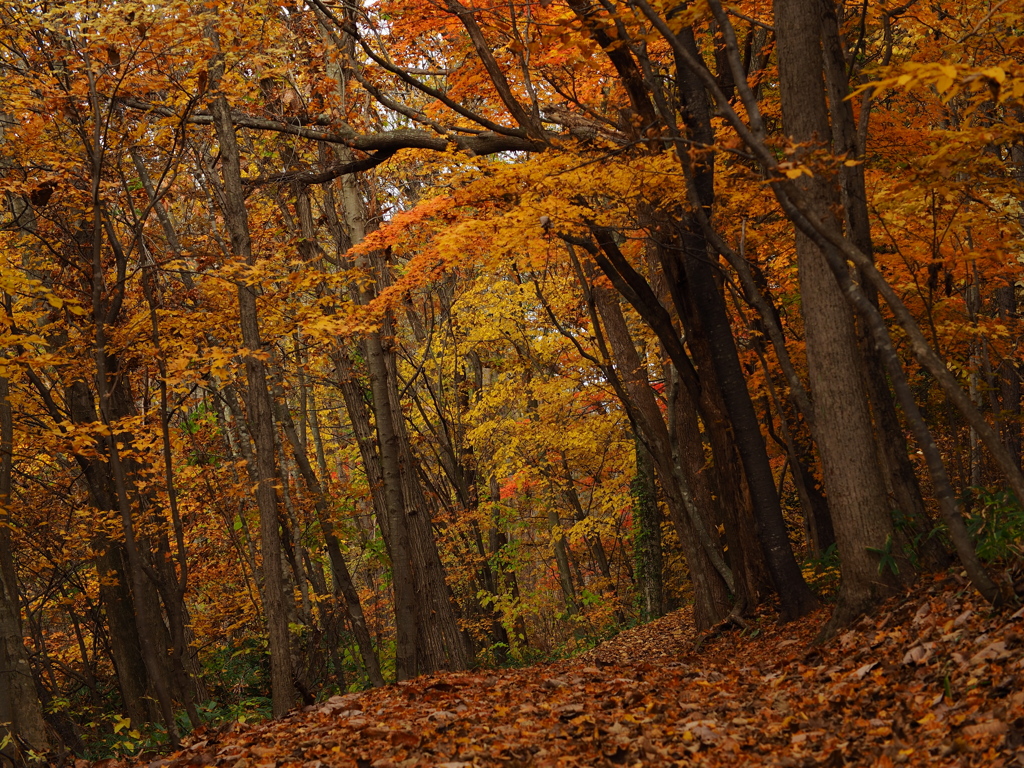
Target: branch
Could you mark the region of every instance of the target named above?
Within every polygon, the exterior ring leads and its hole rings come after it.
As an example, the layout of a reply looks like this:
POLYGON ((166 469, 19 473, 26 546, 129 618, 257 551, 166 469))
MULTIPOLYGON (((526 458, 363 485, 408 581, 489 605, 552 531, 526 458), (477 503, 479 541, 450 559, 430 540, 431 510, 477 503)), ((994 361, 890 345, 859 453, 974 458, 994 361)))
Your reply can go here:
MULTIPOLYGON (((300 120, 284 121, 253 117, 232 109, 231 116, 233 124, 237 127, 280 133, 324 142, 346 144, 359 135, 346 124, 340 132, 325 131, 307 127, 307 125, 336 125, 335 121, 325 117, 321 117, 306 121, 300 120)), ((129 108, 166 117, 183 117, 177 110, 170 107, 130 97, 115 97, 114 101, 129 108)), ((213 115, 207 110, 198 110, 185 117, 184 122, 197 125, 214 125, 213 115)))
POLYGON ((476 11, 467 8, 456 0, 448 0, 447 8, 458 17, 467 31, 479 58, 486 70, 501 100, 519 125, 531 136, 542 140, 545 134, 540 124, 536 106, 534 105, 532 115, 516 98, 508 81, 495 59, 490 47, 475 17, 476 11))
MULTIPOLYGON (((520 136, 487 131, 467 136, 442 136, 425 130, 405 129, 368 134, 359 134, 346 125, 335 131, 321 130, 294 123, 255 117, 233 110, 231 114, 232 123, 237 127, 296 136, 310 140, 342 145, 367 152, 389 151, 393 154, 400 149, 415 148, 443 151, 453 148, 475 155, 484 155, 508 151, 541 151, 547 147, 544 142, 520 136)), ((183 117, 173 108, 133 98, 120 98, 118 102, 129 108, 165 117, 183 117)), ((213 118, 209 111, 201 110, 184 117, 184 122, 196 125, 213 125, 213 118)), ((366 167, 371 167, 388 158, 383 157, 366 167)), ((558 134, 544 134, 556 138, 558 134)), ((366 169, 357 169, 343 173, 366 169)), ((320 124, 319 117, 315 124, 320 124)))
POLYGON ((527 135, 524 129, 503 126, 475 113, 451 98, 441 90, 428 85, 410 74, 413 70, 396 65, 370 47, 361 34, 357 25, 338 18, 329 7, 319 0, 311 0, 311 4, 319 10, 341 31, 351 36, 371 60, 383 69, 395 75, 408 85, 434 98, 458 114, 496 133, 523 138, 527 135))
POLYGON ((384 162, 398 152, 397 148, 379 150, 364 159, 331 165, 320 170, 312 170, 292 171, 270 174, 254 178, 243 179, 243 184, 250 186, 257 186, 266 184, 294 182, 305 185, 323 184, 341 176, 368 170, 384 162))
POLYGON ((671 316, 654 293, 647 281, 633 269, 612 239, 610 231, 595 226, 591 229, 601 248, 588 240, 559 232, 558 237, 568 244, 579 246, 589 253, 603 273, 609 278, 615 288, 630 304, 654 332, 663 345, 687 390, 696 403, 699 399, 701 387, 698 375, 683 346, 681 339, 672 322, 671 316))

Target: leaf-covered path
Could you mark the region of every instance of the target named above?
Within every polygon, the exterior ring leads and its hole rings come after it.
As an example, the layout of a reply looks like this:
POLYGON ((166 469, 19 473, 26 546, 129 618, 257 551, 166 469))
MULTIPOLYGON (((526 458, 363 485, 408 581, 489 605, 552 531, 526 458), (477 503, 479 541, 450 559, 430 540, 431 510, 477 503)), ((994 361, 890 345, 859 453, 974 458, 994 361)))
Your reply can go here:
POLYGON ((538 766, 743 765, 813 766, 874 765, 983 766, 1024 765, 1024 609, 991 615, 969 590, 944 577, 902 602, 896 601, 823 647, 810 645, 826 614, 779 627, 763 622, 754 638, 727 631, 697 643, 684 611, 622 634, 578 659, 516 670, 428 676, 380 690, 340 696, 279 721, 198 734, 188 749, 149 764, 153 768, 212 765, 230 768, 353 766, 538 766))

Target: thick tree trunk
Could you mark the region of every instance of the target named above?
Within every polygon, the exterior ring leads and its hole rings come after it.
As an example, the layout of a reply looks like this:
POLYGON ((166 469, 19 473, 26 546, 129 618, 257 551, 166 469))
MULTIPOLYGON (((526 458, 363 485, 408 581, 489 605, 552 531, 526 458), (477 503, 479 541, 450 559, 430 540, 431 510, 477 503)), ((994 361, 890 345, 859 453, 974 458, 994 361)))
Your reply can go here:
MULTIPOLYGON (((126 713, 136 723, 150 722, 158 717, 155 707, 135 617, 136 609, 128 574, 127 555, 123 544, 113 541, 105 533, 98 533, 90 545, 97 554, 95 563, 99 585, 99 595, 110 633, 110 649, 126 713)), ((92 504, 101 512, 114 512, 118 509, 115 491, 110 478, 108 463, 98 458, 80 456, 75 457, 84 477, 92 504)), ((84 381, 78 380, 65 389, 66 407, 73 424, 94 424, 98 419, 91 391, 84 381)))
POLYGON ((406 515, 410 525, 410 540, 417 577, 419 599, 417 603, 419 635, 417 641, 420 658, 420 674, 436 671, 466 669, 472 664, 473 656, 466 636, 459 627, 455 598, 447 582, 447 574, 441 560, 434 532, 434 510, 428 501, 421 484, 405 423, 398 401, 397 377, 394 367, 396 361, 393 354, 389 361, 389 377, 392 411, 400 417, 397 425, 402 453, 403 479, 406 502, 406 515))
MULTIPOLYGON (((869 332, 861 325, 859 332, 865 366, 864 376, 875 422, 879 464, 894 507, 906 521, 908 530, 926 531, 930 527, 920 488, 887 381, 881 355, 869 332)), ((832 0, 824 0, 820 5, 823 61, 831 122, 833 152, 838 156, 861 160, 864 149, 857 144, 857 131, 849 95, 847 69, 836 12, 832 0)), ((840 169, 840 189, 846 229, 850 240, 868 256, 873 258, 873 243, 871 237, 863 163, 852 163, 840 169)), ((865 294, 877 305, 877 294, 868 288, 865 294)), ((862 278, 860 282, 862 286, 867 282, 862 278)))
MULTIPOLYGON (((843 572, 840 601, 829 628, 835 628, 875 606, 900 583, 893 557, 893 524, 887 508, 885 489, 876 457, 871 416, 862 380, 862 367, 852 313, 820 249, 800 231, 796 242, 811 388, 815 403, 816 433, 843 572)), ((830 131, 825 97, 821 43, 820 0, 775 0, 775 14, 784 126, 791 140, 801 145, 829 143, 830 131)), ((815 215, 830 218, 829 202, 836 200, 836 190, 817 178, 801 176, 806 197, 816 206, 815 215)))

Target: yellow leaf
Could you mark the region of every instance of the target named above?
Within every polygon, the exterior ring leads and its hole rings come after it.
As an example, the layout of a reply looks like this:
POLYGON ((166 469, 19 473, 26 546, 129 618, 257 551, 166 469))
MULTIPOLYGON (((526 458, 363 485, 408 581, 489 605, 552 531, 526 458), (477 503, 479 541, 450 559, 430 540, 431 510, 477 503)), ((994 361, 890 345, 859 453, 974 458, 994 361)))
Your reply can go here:
POLYGON ((999 67, 991 67, 984 70, 982 74, 1001 84, 1003 83, 1006 77, 1005 71, 999 67))

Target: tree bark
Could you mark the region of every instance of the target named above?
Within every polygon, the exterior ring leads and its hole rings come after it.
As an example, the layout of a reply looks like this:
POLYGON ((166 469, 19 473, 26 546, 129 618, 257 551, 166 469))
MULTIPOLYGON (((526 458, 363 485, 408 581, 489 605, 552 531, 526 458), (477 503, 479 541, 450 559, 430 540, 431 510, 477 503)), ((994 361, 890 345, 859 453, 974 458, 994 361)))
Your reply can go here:
MULTIPOLYGON (((893 524, 887 508, 885 490, 876 458, 872 422, 861 376, 861 363, 852 313, 819 247, 801 231, 796 236, 798 270, 804 315, 809 374, 816 415, 816 433, 843 572, 839 601, 829 629, 841 626, 874 606, 897 587, 901 579, 892 569, 893 524)), ((828 143, 830 132, 824 86, 819 0, 775 0, 775 15, 784 127, 792 142, 803 145, 828 143)), ((803 175, 800 186, 820 218, 832 217, 828 204, 836 201, 835 188, 814 177, 803 175)))
POLYGON ((629 332, 616 296, 603 287, 593 286, 591 295, 605 328, 617 374, 621 380, 624 404, 652 457, 666 497, 670 518, 675 528, 688 564, 694 591, 694 620, 699 630, 709 628, 727 615, 731 608, 730 594, 735 588, 735 577, 723 558, 720 544, 710 527, 710 497, 698 497, 692 472, 692 462, 686 462, 685 450, 702 445, 694 416, 688 423, 690 427, 682 431, 677 428, 679 411, 695 411, 689 389, 676 382, 670 388, 668 419, 674 429, 671 435, 629 332))
MULTIPOLYGON (((673 288, 673 296, 682 317, 688 302, 699 317, 709 349, 715 380, 720 390, 751 495, 756 530, 770 576, 781 605, 781 615, 784 620, 797 618, 814 609, 818 602, 804 580, 790 544, 763 436, 738 355, 721 286, 716 274, 717 254, 710 246, 695 219, 690 217, 677 226, 678 240, 663 250, 665 273, 676 275, 676 282, 685 275, 685 285, 673 288), (672 259, 681 260, 681 267, 665 263, 672 259)), ((714 139, 706 91, 695 75, 684 67, 677 67, 683 111, 683 120, 689 137, 700 146, 712 146, 714 139)), ((712 162, 696 155, 689 164, 696 190, 705 216, 709 216, 714 203, 714 168, 712 162)), ((685 30, 680 37, 682 44, 697 53, 691 30, 685 30)))
POLYGON ((634 568, 639 589, 641 620, 649 621, 664 615, 664 594, 662 573, 663 565, 661 535, 661 516, 658 510, 653 460, 650 453, 641 440, 636 440, 636 471, 630 486, 632 500, 634 568))
POLYGON ((20 615, 21 605, 11 544, 9 524, 13 463, 13 421, 9 396, 9 383, 6 377, 0 376, 0 743, 10 736, 11 742, 0 751, 0 755, 17 766, 29 765, 28 750, 43 754, 52 748, 24 642, 20 615))
POLYGON ((315 511, 324 537, 331 565, 334 588, 343 598, 355 638, 360 650, 368 678, 374 687, 384 686, 378 658, 375 652, 355 585, 343 556, 338 538, 331 520, 328 499, 318 477, 309 461, 305 446, 300 441, 284 398, 282 389, 278 383, 275 388, 279 403, 278 414, 285 434, 290 443, 296 464, 313 499, 315 511))
MULTIPOLYGON (((267 382, 265 363, 257 355, 264 347, 259 327, 255 287, 241 284, 238 289, 239 317, 243 343, 247 351, 244 358, 247 384, 247 416, 254 443, 257 481, 256 500, 260 516, 260 537, 262 558, 264 607, 270 648, 272 709, 274 717, 281 717, 296 704, 293 680, 293 669, 284 580, 279 514, 274 486, 277 478, 275 457, 273 409, 267 382)), ((223 213, 230 236, 232 251, 248 265, 255 264, 241 179, 240 158, 230 107, 225 96, 219 95, 211 102, 210 109, 214 115, 223 171, 223 213)))

